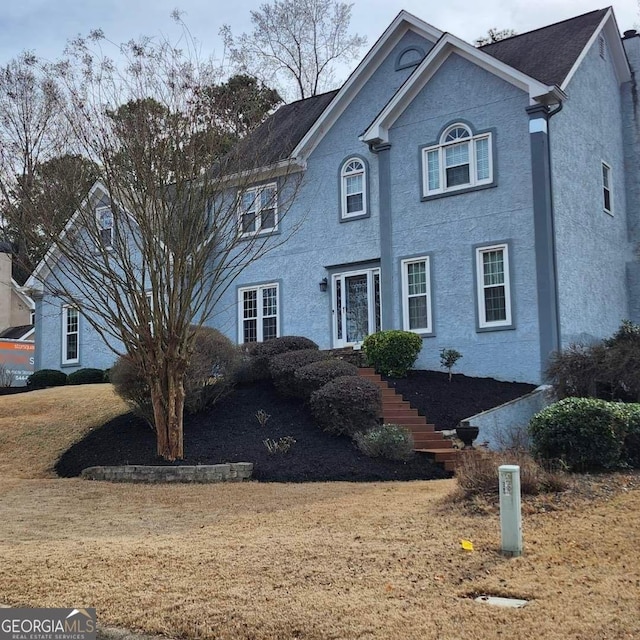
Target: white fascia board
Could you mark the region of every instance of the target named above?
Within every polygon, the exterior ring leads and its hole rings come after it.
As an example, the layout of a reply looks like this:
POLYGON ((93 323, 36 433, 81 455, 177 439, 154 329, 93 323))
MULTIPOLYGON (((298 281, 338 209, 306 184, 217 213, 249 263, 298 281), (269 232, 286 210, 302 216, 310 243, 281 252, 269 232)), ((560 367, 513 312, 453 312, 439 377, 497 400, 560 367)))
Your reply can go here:
POLYGON ((615 17, 610 7, 602 20, 588 41, 561 85, 561 88, 564 92, 590 50, 600 35, 604 33, 612 59, 617 78, 620 83, 626 82, 631 80, 631 72, 621 39, 615 17))
POLYGON ((291 153, 291 158, 300 158, 304 162, 311 152, 333 125, 407 31, 411 30, 431 41, 437 42, 443 32, 403 10, 398 15, 377 41, 346 81, 337 94, 291 153))
POLYGON ((32 328, 20 338, 19 337, 18 341, 28 341, 30 342, 34 340, 29 340, 35 333, 35 328, 32 328))
POLYGON ((405 109, 429 81, 451 54, 455 53, 491 73, 528 93, 532 104, 552 94, 554 102, 563 95, 556 87, 546 85, 481 51, 451 34, 447 33, 443 36, 401 88, 395 94, 360 138, 366 143, 387 142, 389 129, 405 109))
POLYGON ((22 300, 31 310, 35 310, 35 303, 17 282, 15 279, 11 278, 11 284, 13 289, 22 300))
MULTIPOLYGON (((57 243, 53 243, 45 255, 40 261, 22 288, 23 292, 32 291, 42 293, 44 289, 43 286, 43 281, 51 271, 51 265, 58 259, 58 250, 57 243)), ((96 192, 101 191, 103 195, 109 196, 108 191, 100 181, 96 181, 85 198, 83 200, 79 209, 74 212, 59 235, 60 239, 64 238, 73 226, 80 212, 94 196, 96 192)))
POLYGON ((265 179, 275 178, 293 173, 297 173, 306 169, 306 162, 294 159, 280 161, 271 165, 252 169, 223 176, 219 181, 230 187, 241 185, 246 185, 251 182, 258 182, 265 179))

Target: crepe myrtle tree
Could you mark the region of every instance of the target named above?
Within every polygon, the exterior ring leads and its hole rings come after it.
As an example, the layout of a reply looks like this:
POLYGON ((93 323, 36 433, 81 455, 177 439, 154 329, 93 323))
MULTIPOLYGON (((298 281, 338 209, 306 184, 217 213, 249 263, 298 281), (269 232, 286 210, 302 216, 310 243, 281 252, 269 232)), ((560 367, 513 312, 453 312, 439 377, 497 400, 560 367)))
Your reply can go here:
MULTIPOLYGON (((53 66, 51 79, 57 85, 57 106, 65 121, 69 151, 94 160, 99 168, 99 182, 78 205, 61 234, 43 222, 40 232, 51 237, 51 248, 31 278, 30 286, 75 308, 117 355, 126 354, 144 375, 151 391, 158 455, 168 460, 183 459, 184 375, 193 349, 194 331, 216 312, 222 295, 244 268, 283 243, 297 227, 291 224, 285 234, 260 233, 261 226, 267 230, 281 223, 297 190, 299 173, 286 161, 264 167, 262 149, 249 140, 239 140, 230 152, 223 114, 216 118, 215 102, 202 103, 203 89, 219 80, 214 63, 196 58, 191 47, 181 51, 165 40, 144 39, 119 46, 117 64, 104 53, 108 43, 100 31, 70 43, 64 60, 53 66), (254 184, 277 184, 277 189, 246 190, 254 184)), ((269 137, 263 126, 261 141, 269 137)))

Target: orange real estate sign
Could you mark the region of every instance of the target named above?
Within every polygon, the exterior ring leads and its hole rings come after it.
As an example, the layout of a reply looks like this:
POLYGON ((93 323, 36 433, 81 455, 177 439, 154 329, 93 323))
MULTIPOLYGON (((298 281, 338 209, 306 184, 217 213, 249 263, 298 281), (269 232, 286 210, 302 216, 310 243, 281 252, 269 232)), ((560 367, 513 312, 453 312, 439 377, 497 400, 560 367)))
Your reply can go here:
POLYGON ((27 377, 34 371, 35 346, 33 342, 27 342, 11 340, 0 340, 0 366, 4 366, 5 370, 12 376, 12 386, 23 386, 26 382, 27 377))

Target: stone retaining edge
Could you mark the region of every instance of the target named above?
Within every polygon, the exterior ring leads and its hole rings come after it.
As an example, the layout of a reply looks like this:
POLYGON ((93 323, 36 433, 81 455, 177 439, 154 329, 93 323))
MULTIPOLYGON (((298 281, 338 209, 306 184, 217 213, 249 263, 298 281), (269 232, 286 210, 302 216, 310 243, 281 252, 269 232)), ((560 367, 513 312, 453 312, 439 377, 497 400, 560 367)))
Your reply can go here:
POLYGON ((95 466, 84 469, 81 473, 82 479, 117 482, 175 483, 206 483, 229 482, 242 482, 250 479, 253 471, 253 463, 244 462, 210 465, 180 466, 157 466, 135 465, 113 466, 95 466))

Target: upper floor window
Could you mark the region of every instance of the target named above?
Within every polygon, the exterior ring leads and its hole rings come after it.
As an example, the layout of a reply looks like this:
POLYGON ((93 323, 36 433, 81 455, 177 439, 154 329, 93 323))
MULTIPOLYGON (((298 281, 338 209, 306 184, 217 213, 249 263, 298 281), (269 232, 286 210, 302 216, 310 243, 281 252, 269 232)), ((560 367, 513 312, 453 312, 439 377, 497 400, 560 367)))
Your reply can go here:
POLYGON ((365 215, 367 211, 366 182, 366 169, 364 161, 358 158, 350 158, 343 163, 341 171, 341 215, 343 219, 365 215))
POLYGON ((64 306, 62 310, 62 364, 77 364, 79 361, 79 313, 76 308, 69 306, 64 306))
POLYGON ((276 184, 269 184, 252 188, 242 193, 239 199, 239 222, 242 235, 250 235, 271 232, 277 230, 278 221, 277 212, 277 189, 276 184))
POLYGON ((611 167, 603 161, 602 164, 602 184, 603 204, 603 208, 605 212, 612 214, 611 181, 611 167))
POLYGON ((491 133, 485 133, 474 136, 469 128, 463 124, 455 124, 445 130, 441 137, 438 145, 429 147, 423 149, 423 195, 428 196, 453 191, 484 184, 490 184, 493 180, 492 139, 491 133))
POLYGON ((113 230, 114 224, 112 211, 110 207, 98 207, 96 210, 96 219, 100 241, 103 247, 110 248, 113 243, 113 230))

